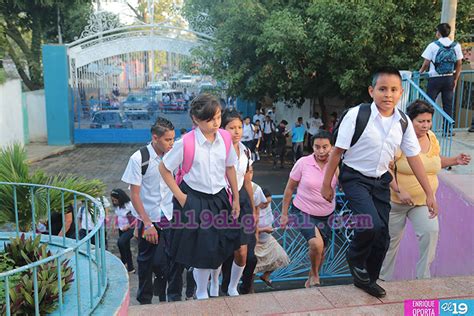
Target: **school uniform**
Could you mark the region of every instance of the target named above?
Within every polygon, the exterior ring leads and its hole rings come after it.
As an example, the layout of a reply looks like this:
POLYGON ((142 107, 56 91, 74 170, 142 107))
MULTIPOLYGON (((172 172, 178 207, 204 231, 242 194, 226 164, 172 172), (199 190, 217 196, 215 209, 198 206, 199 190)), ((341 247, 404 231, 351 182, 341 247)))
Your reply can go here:
POLYGON ((138 267, 139 287, 137 293, 137 300, 142 304, 150 304, 153 296, 154 288, 162 290, 156 292, 161 301, 166 300, 165 289, 168 281, 168 288, 167 293, 169 301, 181 300, 182 284, 182 279, 181 275, 182 269, 180 266, 172 266, 167 249, 170 241, 170 231, 168 227, 173 215, 172 193, 160 175, 158 167, 163 158, 159 157, 150 143, 147 147, 150 156, 149 163, 146 173, 142 176, 142 158, 139 150, 134 153, 130 158, 121 180, 127 184, 140 186, 140 198, 143 204, 145 211, 159 233, 159 244, 153 244, 147 241, 143 236, 144 225, 142 219, 136 211, 132 208, 132 213, 138 220, 138 254, 137 259, 138 267), (155 275, 155 284, 153 284, 153 272, 155 275))
POLYGON ((132 214, 133 206, 131 202, 126 202, 123 207, 117 206, 113 208, 117 217, 117 223, 119 231, 119 237, 117 243, 121 257, 122 263, 127 265, 128 271, 134 271, 134 266, 133 259, 130 247, 130 241, 133 237, 133 233, 136 222, 135 218, 132 214))
MULTIPOLYGON (((250 287, 255 266, 256 266, 257 260, 254 253, 256 243, 255 230, 251 225, 253 224, 253 211, 251 207, 249 195, 244 186, 244 177, 248 170, 249 166, 253 163, 249 156, 251 151, 243 144, 239 142, 239 155, 238 160, 235 166, 236 170, 239 193, 240 210, 239 221, 241 227, 240 232, 240 237, 236 246, 237 250, 242 245, 247 245, 247 259, 244 271, 242 277, 242 287, 245 288, 250 287)), ((234 260, 234 256, 232 254, 224 263, 222 267, 222 286, 221 288, 224 293, 227 293, 228 287, 230 281, 232 264, 234 260)))
POLYGON ((404 134, 400 123, 401 115, 396 109, 391 117, 382 117, 375 103, 371 103, 371 115, 367 125, 359 140, 354 146, 350 146, 355 127, 356 118, 360 107, 356 107, 348 111, 341 124, 335 146, 346 150, 343 157, 343 163, 340 171, 339 180, 353 214, 357 216, 365 216, 370 219, 368 226, 356 228, 347 253, 348 265, 362 269, 366 268, 372 284, 378 279, 382 263, 389 245, 390 238, 388 230, 388 221, 390 209, 390 194, 389 185, 392 180, 392 175, 388 172, 390 161, 394 158, 396 150, 399 146, 408 158, 419 154, 420 148, 412 123, 408 119, 408 125, 404 134))
MULTIPOLYGON (((224 139, 218 132, 213 143, 207 140, 199 128, 195 128, 195 151, 193 163, 188 173, 184 176, 179 188, 188 196, 183 208, 174 197, 173 206, 177 212, 173 222, 170 255, 175 262, 196 268, 207 269, 217 269, 233 252, 236 248, 236 240, 241 237, 239 227, 234 227, 231 213, 232 209, 227 191, 227 184, 225 176, 226 167, 234 166, 237 162, 237 156, 232 145, 227 156, 224 139), (222 222, 217 223, 218 215, 222 218, 222 222), (212 223, 209 219, 217 220, 212 223)), ((173 148, 163 159, 164 166, 169 170, 176 170, 183 161, 183 140, 179 140, 174 144, 173 148)))

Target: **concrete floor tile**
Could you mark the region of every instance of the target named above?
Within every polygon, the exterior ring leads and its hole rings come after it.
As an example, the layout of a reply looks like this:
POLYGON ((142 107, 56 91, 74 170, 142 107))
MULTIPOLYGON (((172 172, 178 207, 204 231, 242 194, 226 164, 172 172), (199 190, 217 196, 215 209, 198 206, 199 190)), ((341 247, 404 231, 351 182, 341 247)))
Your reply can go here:
POLYGON ((129 307, 128 314, 130 316, 144 316, 155 315, 172 316, 179 315, 176 308, 175 303, 164 303, 162 304, 139 305, 129 307))
POLYGON ((310 289, 305 289, 286 291, 274 292, 273 294, 276 299, 279 303, 282 308, 287 312, 297 312, 312 311, 320 309, 332 308, 333 306, 321 293, 318 289, 314 288, 310 289))
POLYGON ((176 302, 175 305, 178 315, 231 315, 231 311, 224 298, 212 298, 214 299, 202 300, 194 300, 188 301, 176 302))
POLYGON ((263 293, 259 294, 247 295, 243 295, 236 297, 226 297, 225 300, 231 311, 233 315, 238 314, 243 314, 260 315, 265 314, 284 313, 285 311, 279 304, 278 300, 274 297, 273 293, 263 293))
POLYGON ((347 307, 352 306, 363 305, 380 304, 381 302, 380 300, 368 294, 352 285, 347 286, 336 286, 324 287, 318 288, 324 297, 328 299, 333 306, 337 307, 347 307))

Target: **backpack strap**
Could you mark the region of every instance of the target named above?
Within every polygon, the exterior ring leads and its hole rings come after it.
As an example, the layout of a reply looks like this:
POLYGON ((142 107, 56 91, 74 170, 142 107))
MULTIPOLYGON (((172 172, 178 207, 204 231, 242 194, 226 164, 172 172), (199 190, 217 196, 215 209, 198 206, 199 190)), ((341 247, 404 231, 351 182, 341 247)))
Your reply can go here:
POLYGON ((219 129, 218 131, 219 133, 222 137, 223 138, 226 149, 226 161, 228 157, 230 152, 230 149, 232 145, 232 138, 231 134, 227 131, 223 129, 219 129))
POLYGON ((149 163, 150 158, 150 154, 148 150, 147 146, 144 146, 140 148, 141 160, 141 173, 143 177, 146 173, 149 163))
POLYGON ((402 133, 405 134, 405 132, 408 126, 408 118, 404 112, 402 110, 398 109, 399 112, 402 118, 401 117, 400 122, 402 129, 402 133))
POLYGON ((359 105, 359 109, 356 120, 355 129, 351 142, 351 148, 359 140, 367 125, 371 114, 371 104, 367 103, 364 103, 359 105))
POLYGON ((193 163, 194 159, 195 151, 195 130, 190 131, 192 132, 186 133, 183 137, 183 156, 182 169, 184 173, 183 176, 189 172, 193 163))

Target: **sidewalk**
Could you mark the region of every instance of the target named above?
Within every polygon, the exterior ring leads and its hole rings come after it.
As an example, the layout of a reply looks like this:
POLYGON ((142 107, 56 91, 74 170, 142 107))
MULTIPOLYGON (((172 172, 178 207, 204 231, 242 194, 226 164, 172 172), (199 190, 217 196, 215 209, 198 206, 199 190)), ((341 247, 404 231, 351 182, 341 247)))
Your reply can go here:
POLYGON ((196 300, 155 305, 131 306, 129 310, 129 316, 162 315, 239 315, 243 314, 258 315, 372 315, 404 315, 404 300, 435 299, 474 299, 474 276, 466 276, 464 277, 456 277, 394 282, 380 282, 387 292, 387 297, 379 299, 371 296, 351 285, 333 286, 256 294, 244 295, 237 297, 223 297, 200 301, 196 300))
POLYGON ((51 156, 57 155, 73 150, 75 147, 75 145, 61 146, 51 146, 46 143, 31 143, 24 145, 27 153, 27 163, 34 163, 45 159, 51 156))

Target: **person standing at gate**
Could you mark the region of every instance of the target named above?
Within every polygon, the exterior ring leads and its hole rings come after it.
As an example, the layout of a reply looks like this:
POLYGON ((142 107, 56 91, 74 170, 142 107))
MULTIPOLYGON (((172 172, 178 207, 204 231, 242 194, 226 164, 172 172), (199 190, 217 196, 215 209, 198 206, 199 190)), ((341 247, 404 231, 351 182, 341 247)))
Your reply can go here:
MULTIPOLYGON (((122 181, 130 185, 131 200, 134 210, 133 214, 138 220, 137 226, 138 234, 138 258, 137 256, 139 282, 137 296, 137 300, 142 304, 151 304, 155 287, 164 290, 168 280, 168 288, 167 292, 169 301, 181 300, 182 284, 182 278, 178 266, 169 266, 169 259, 164 260, 165 252, 158 249, 166 249, 170 240, 170 231, 167 227, 173 216, 172 195, 170 190, 162 179, 158 170, 158 166, 165 154, 173 147, 175 134, 173 123, 163 117, 159 117, 151 128, 152 141, 148 145, 135 152, 130 158, 125 171, 122 177, 122 181), (161 283, 153 285, 153 272, 157 277, 154 281, 161 283)), ((160 301, 166 299, 161 294, 160 301)))
POLYGON ((429 76, 427 89, 427 93, 430 98, 436 101, 437 96, 441 93, 443 108, 446 113, 452 118, 454 118, 453 97, 457 82, 461 73, 461 69, 463 56, 460 44, 450 39, 451 28, 448 23, 441 23, 436 28, 436 35, 437 40, 429 44, 421 55, 424 59, 423 65, 418 72, 423 73, 429 69, 429 76))
POLYGON ((387 67, 376 71, 368 91, 373 100, 372 104, 365 104, 349 109, 336 125, 334 129, 336 140, 335 146, 330 155, 328 164, 325 172, 321 194, 330 203, 334 197, 334 190, 330 184, 344 152, 339 178, 339 182, 355 218, 363 219, 364 226, 359 225, 354 228, 354 235, 347 251, 347 261, 355 286, 376 297, 386 296, 385 290, 376 283, 390 240, 388 229, 388 221, 390 209, 390 183, 393 179, 389 171, 389 164, 392 160, 398 147, 405 153, 409 165, 426 194, 426 204, 432 216, 436 216, 438 209, 435 197, 430 185, 420 157, 420 147, 412 123, 401 110, 395 108, 403 93, 401 76, 397 68, 387 67), (366 218, 370 218, 370 225, 366 225, 366 218))

